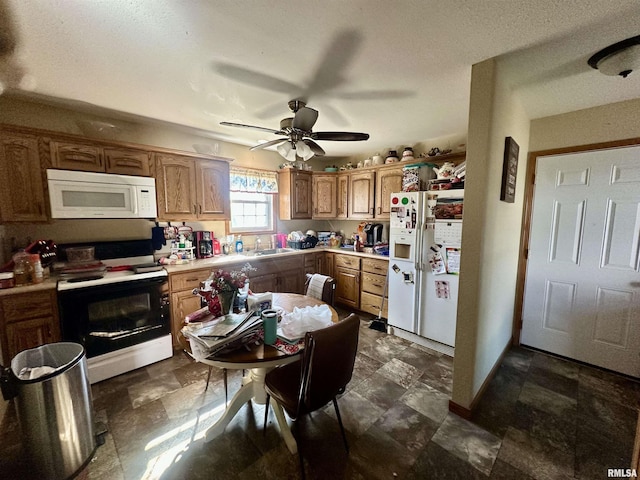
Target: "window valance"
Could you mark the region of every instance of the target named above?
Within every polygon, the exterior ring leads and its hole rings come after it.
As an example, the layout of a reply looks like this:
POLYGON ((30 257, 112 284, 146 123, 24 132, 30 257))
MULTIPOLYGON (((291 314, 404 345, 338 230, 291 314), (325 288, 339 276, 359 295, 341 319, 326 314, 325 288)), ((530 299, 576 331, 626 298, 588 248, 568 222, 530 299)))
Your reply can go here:
POLYGON ((230 191, 260 193, 278 193, 277 173, 264 170, 232 167, 230 170, 230 191))

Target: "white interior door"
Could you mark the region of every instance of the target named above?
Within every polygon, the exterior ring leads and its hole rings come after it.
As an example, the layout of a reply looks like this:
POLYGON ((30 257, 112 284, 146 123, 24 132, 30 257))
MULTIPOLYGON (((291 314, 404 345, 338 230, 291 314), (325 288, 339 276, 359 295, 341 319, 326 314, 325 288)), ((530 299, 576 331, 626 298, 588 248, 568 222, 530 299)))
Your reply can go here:
POLYGON ((538 158, 532 211, 529 252, 524 298, 521 343, 527 345, 633 376, 640 377, 640 147, 626 147, 538 158))

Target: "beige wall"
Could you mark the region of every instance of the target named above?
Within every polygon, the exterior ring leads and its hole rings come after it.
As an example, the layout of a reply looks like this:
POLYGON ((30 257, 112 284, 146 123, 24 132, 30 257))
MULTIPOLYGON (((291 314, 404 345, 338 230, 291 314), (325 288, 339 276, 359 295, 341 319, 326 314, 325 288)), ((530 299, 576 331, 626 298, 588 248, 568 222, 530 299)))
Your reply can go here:
POLYGON ((460 282, 452 399, 455 403, 468 408, 507 345, 511 337, 524 185, 524 177, 529 139, 529 119, 515 96, 502 80, 499 66, 495 60, 489 60, 473 66, 467 149, 467 179, 465 187, 465 204, 460 282), (515 203, 500 202, 504 143, 507 136, 513 137, 520 147, 515 203))
POLYGON ((531 121, 531 132, 530 151, 535 151, 590 144, 640 137, 640 99, 628 100, 630 101, 621 102, 539 119, 531 121))

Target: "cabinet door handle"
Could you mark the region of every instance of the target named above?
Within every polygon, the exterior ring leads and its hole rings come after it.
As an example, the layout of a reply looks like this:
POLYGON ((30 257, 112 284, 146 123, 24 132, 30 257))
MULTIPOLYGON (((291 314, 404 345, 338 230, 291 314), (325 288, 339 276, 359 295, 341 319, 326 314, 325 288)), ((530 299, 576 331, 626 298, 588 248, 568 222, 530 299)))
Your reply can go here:
POLYGON ((373 214, 374 216, 374 208, 373 206, 370 210, 372 216, 373 214))
POLYGON ((193 213, 196 214, 197 212, 197 208, 195 204, 193 206, 193 213))
POLYGON ((377 208, 378 212, 376 213, 381 214, 381 207, 379 207, 377 208))
POLYGON ((203 206, 199 205, 199 213, 202 214, 202 207, 203 206))

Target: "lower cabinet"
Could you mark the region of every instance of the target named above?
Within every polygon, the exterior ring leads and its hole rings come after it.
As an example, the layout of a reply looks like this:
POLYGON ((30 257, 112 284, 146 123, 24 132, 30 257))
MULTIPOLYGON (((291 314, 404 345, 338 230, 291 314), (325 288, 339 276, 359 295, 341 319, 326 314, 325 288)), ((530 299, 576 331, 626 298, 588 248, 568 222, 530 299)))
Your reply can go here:
POLYGON ((336 283, 335 298, 336 302, 356 309, 360 309, 360 257, 343 254, 334 254, 334 278, 336 283))
POLYGON ((5 296, 0 298, 0 320, 3 332, 0 338, 2 346, 2 361, 3 365, 9 365, 12 358, 21 351, 49 343, 58 342, 61 338, 57 304, 56 289, 51 289, 5 296))
POLYGON ((206 268, 177 273, 173 273, 169 275, 169 281, 171 296, 171 324, 172 340, 174 347, 181 347, 181 332, 185 316, 199 309, 201 297, 192 293, 193 289, 199 287, 201 282, 207 279, 211 273, 211 268, 206 268))
POLYGON ((369 258, 363 258, 361 266, 361 287, 360 310, 376 315, 378 315, 382 307, 382 317, 388 318, 388 302, 386 297, 385 286, 388 265, 388 261, 369 258), (384 301, 384 305, 382 305, 383 296, 385 297, 384 301))

